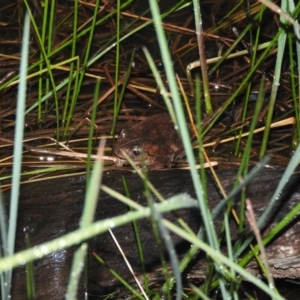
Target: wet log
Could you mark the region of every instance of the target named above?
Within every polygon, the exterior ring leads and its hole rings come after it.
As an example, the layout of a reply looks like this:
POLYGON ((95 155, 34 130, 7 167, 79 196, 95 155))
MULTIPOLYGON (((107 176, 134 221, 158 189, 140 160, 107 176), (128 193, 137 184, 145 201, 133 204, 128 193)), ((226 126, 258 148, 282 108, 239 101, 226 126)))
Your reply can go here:
MULTIPOLYGON (((21 186, 16 249, 18 251, 26 248, 25 234, 28 234, 32 246, 37 245, 61 236, 78 228, 82 209, 85 190, 85 176, 75 176, 74 177, 49 180, 21 186)), ((96 296, 120 289, 120 283, 108 272, 106 267, 98 263, 92 255, 93 251, 100 255, 106 262, 108 266, 114 269, 128 281, 133 282, 132 277, 110 236, 106 233, 89 240, 88 261, 88 287, 80 280, 78 299, 84 299, 85 292, 96 296)), ((76 247, 65 249, 34 262, 34 271, 37 299, 63 299, 65 294, 69 276, 72 257, 76 247)), ((300 224, 298 216, 288 228, 283 231, 267 248, 267 254, 273 276, 279 278, 299 278, 300 266, 300 224)), ((264 211, 283 173, 283 170, 271 169, 265 169, 247 186, 247 195, 250 199, 258 216, 264 211)), ((149 179, 165 198, 184 192, 194 197, 194 191, 188 171, 165 170, 149 172, 149 179)), ((151 223, 147 218, 138 222, 146 263, 147 270, 151 283, 155 284, 164 279, 159 269, 160 261, 157 247, 153 234, 151 223)), ((104 174, 103 183, 124 195, 122 176, 126 179, 132 199, 144 206, 147 202, 143 194, 143 184, 137 174, 129 172, 111 171, 104 174)), ((300 173, 296 172, 292 177, 281 196, 280 204, 266 228, 267 231, 275 225, 289 211, 300 201, 300 173)), ((141 270, 132 223, 112 230, 137 275, 141 270)), ((122 214, 129 210, 125 205, 107 195, 101 190, 94 220, 100 220, 122 214)), ((12 293, 12 299, 23 299, 26 292, 25 267, 19 267, 14 270, 12 293)), ((192 209, 177 212, 192 228, 196 232, 201 224, 201 218, 198 210, 192 209)), ((222 198, 211 174, 207 171, 207 188, 211 207, 215 206, 222 198)), ((191 269, 185 274, 186 278, 204 279, 204 266, 201 254, 191 269)), ((223 185, 227 191, 231 190, 236 174, 236 170, 221 170, 217 172, 223 185)), ((182 253, 190 244, 173 234, 172 238, 178 254, 182 253)), ((253 274, 260 275, 257 266, 254 261, 247 267, 253 274)), ((232 221, 231 230, 233 238, 237 231, 236 225, 232 221)), ((172 213, 164 216, 176 223, 176 218, 172 213)), ((222 220, 222 214, 216 222, 217 228, 222 220)), ((9 194, 5 194, 6 205, 8 202, 9 194)))

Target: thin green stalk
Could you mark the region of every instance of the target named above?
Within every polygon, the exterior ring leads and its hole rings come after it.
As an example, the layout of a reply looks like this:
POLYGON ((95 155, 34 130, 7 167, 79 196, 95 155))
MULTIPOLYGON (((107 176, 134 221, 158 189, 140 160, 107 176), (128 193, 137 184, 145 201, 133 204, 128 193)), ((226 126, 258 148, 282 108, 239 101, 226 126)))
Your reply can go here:
MULTIPOLYGON (((125 77, 122 81, 122 86, 121 91, 117 99, 114 100, 117 102, 114 102, 114 110, 113 121, 110 133, 113 135, 115 132, 116 125, 117 121, 117 117, 119 113, 122 102, 127 86, 127 84, 130 78, 132 65, 134 59, 135 53, 135 48, 132 53, 131 58, 129 62, 127 71, 126 72, 125 77)), ((116 89, 118 89, 118 83, 119 82, 115 81, 116 89)))
MULTIPOLYGON (((45 45, 46 37, 47 39, 46 33, 47 35, 48 15, 48 10, 49 4, 48 0, 46 0, 44 4, 43 15, 42 31, 41 35, 41 39, 42 45, 45 45)), ((43 89, 43 84, 44 80, 42 76, 39 76, 38 81, 38 110, 37 115, 38 113, 37 119, 39 124, 41 124, 42 118, 42 103, 41 99, 43 94, 44 94, 43 89)), ((43 54, 44 53, 40 52, 40 58, 41 62, 39 65, 39 70, 42 71, 43 67, 43 62, 42 64, 43 58, 43 54)))
POLYGON ((100 86, 100 81, 97 80, 94 94, 93 109, 92 108, 91 120, 90 124, 88 142, 87 148, 87 152, 88 158, 87 156, 86 173, 86 188, 88 188, 90 179, 91 167, 92 164, 91 159, 92 152, 93 148, 94 140, 93 135, 94 137, 94 126, 97 114, 97 102, 99 94, 100 86))
MULTIPOLYGON (((79 67, 79 60, 78 58, 76 68, 74 73, 74 62, 71 62, 70 67, 69 74, 69 78, 67 86, 66 94, 63 113, 62 114, 62 119, 61 123, 63 127, 65 127, 64 135, 66 135, 66 133, 68 129, 68 124, 72 118, 73 112, 76 102, 77 98, 76 95, 77 95, 76 91, 78 88, 77 83, 78 85, 79 67), (74 86, 72 86, 73 80, 74 76, 75 78, 74 86), (70 101, 71 96, 72 89, 73 91, 72 96, 72 100, 70 101)), ((74 57, 76 53, 77 32, 78 18, 78 0, 74 0, 76 1, 73 1, 74 5, 74 7, 72 11, 74 12, 73 25, 73 36, 72 41, 71 52, 70 57, 74 57)))
MULTIPOLYGON (((261 27, 259 26, 256 31, 255 43, 254 44, 252 48, 252 44, 250 44, 251 64, 251 68, 253 68, 256 60, 260 37, 261 27)), ((251 91, 251 82, 249 82, 245 95, 245 102, 243 106, 243 109, 241 121, 242 123, 245 119, 247 114, 248 108, 248 104, 251 91)), ((239 132, 238 137, 236 144, 235 157, 237 157, 240 151, 240 145, 242 138, 242 134, 243 128, 241 128, 239 132)), ((258 19, 258 23, 260 24, 262 19, 264 10, 260 10, 258 19)))
POLYGON ((83 267, 88 247, 88 243, 82 243, 75 252, 70 273, 68 286, 67 288, 66 299, 71 300, 75 300, 79 298, 77 298, 78 284, 83 267))
MULTIPOLYGON (((169 251, 169 256, 171 253, 170 259, 173 263, 174 255, 175 251, 172 243, 172 245, 166 243, 166 237, 171 238, 162 224, 162 219, 161 214, 159 214, 155 208, 153 199, 152 199, 149 187, 147 183, 149 181, 147 177, 147 173, 143 172, 144 177, 143 181, 144 185, 144 193, 147 200, 148 207, 150 208, 151 212, 150 218, 153 232, 159 255, 160 258, 161 268, 163 274, 166 282, 168 282, 168 278, 170 277, 168 270, 166 256, 163 250, 163 244, 162 240, 164 241, 166 246, 169 251)), ((172 287, 168 285, 163 291, 163 296, 169 300, 171 299, 170 291, 172 287)), ((181 291, 180 289, 179 294, 177 289, 177 300, 181 295, 181 291)), ((179 284, 181 287, 181 279, 179 279, 179 284)), ((175 268, 176 271, 176 265, 175 268)), ((178 274, 178 272, 175 273, 178 274)))
MULTIPOLYGON (((6 256, 10 256, 14 254, 16 230, 18 213, 19 190, 21 174, 22 158, 24 127, 26 95, 27 82, 26 81, 28 61, 30 31, 30 21, 28 13, 26 13, 24 23, 24 29, 23 33, 20 72, 20 79, 18 92, 17 107, 14 145, 13 156, 13 167, 12 190, 11 194, 9 218, 8 237, 7 248, 5 254, 6 256)), ((9 270, 6 274, 5 297, 4 299, 8 299, 10 293, 12 274, 12 270, 9 270)))
MULTIPOLYGON (((285 31, 282 30, 279 35, 278 40, 278 45, 276 61, 274 79, 271 91, 270 102, 269 101, 268 112, 262 142, 260 149, 259 157, 261 158, 265 155, 267 148, 269 137, 270 132, 270 128, 273 118, 273 113, 278 89, 280 82, 282 63, 287 35, 285 31)), ((282 9, 285 10, 286 8, 286 1, 282 1, 282 9)), ((284 22, 284 20, 281 16, 279 21, 284 22)))
MULTIPOLYGON (((92 224, 94 217, 98 200, 99 188, 99 184, 101 184, 103 171, 103 164, 101 160, 101 156, 103 155, 104 146, 103 139, 99 146, 98 155, 99 159, 95 162, 94 171, 91 178, 85 197, 84 205, 82 214, 80 222, 80 229, 87 229, 90 224, 92 224)), ((67 292, 68 298, 72 300, 77 298, 77 290, 78 284, 84 263, 87 250, 88 246, 87 243, 83 243, 76 251, 73 259, 67 292)))
MULTIPOLYGON (((0 228, 1 240, 0 253, 0 257, 2 257, 6 255, 6 251, 8 248, 7 244, 8 240, 7 235, 6 216, 6 213, 2 195, 1 188, 0 189, 0 228)), ((6 294, 6 290, 5 285, 6 287, 6 281, 7 273, 5 272, 0 272, 1 284, 1 299, 7 299, 6 294)))
POLYGON ((175 124, 177 124, 177 121, 172 103, 170 97, 168 96, 168 92, 166 87, 165 86, 158 70, 155 64, 153 59, 150 54, 148 50, 144 47, 143 50, 149 66, 155 79, 155 81, 163 98, 165 104, 169 112, 170 116, 175 124))
MULTIPOLYGON (((38 169, 31 171, 22 172, 21 174, 21 178, 23 178, 27 176, 37 175, 39 174, 50 173, 58 171, 74 169, 73 167, 63 166, 63 165, 61 166, 57 166, 44 168, 38 169)), ((14 177, 11 175, 8 175, 0 177, 0 181, 10 179, 14 177)), ((1 186, 3 187, 6 187, 11 185, 9 184, 5 185, 1 186)), ((44 180, 44 179, 45 178, 41 179, 44 180)))
POLYGON ((72 98, 70 106, 68 113, 66 122, 65 127, 65 135, 66 135, 73 116, 77 101, 80 88, 79 83, 78 85, 79 80, 80 68, 80 64, 79 57, 76 61, 76 69, 73 73, 73 76, 70 74, 68 83, 72 82, 72 79, 75 78, 73 88, 71 85, 70 88, 74 90, 73 91, 72 98))
MULTIPOLYGON (((230 229, 229 220, 229 214, 227 213, 225 213, 224 218, 225 233, 226 239, 226 244, 228 253, 228 257, 231 261, 235 261, 233 259, 233 254, 232 241, 230 229)), ((232 281, 231 280, 229 289, 230 291, 229 295, 233 295, 233 299, 238 299, 237 290, 238 290, 236 282, 232 281)), ((230 270, 231 276, 232 278, 236 278, 236 272, 232 269, 230 270)))
MULTIPOLYGON (((147 275, 143 250, 142 244, 139 232, 138 225, 136 221, 134 221, 132 222, 137 246, 138 249, 139 259, 141 263, 143 278, 144 287, 147 294, 149 291, 149 287, 147 275)), ((128 189, 127 183, 123 175, 122 177, 122 181, 125 192, 125 194, 127 198, 131 198, 130 195, 130 193, 128 189)), ((133 212, 134 210, 133 208, 129 207, 130 211, 133 212)))
POLYGON ((117 0, 117 4, 116 23, 116 51, 115 70, 115 82, 114 101, 114 114, 115 118, 113 119, 117 119, 116 118, 118 111, 117 112, 118 103, 121 100, 118 100, 119 94, 119 87, 118 83, 119 79, 119 75, 120 55, 120 30, 121 32, 120 25, 120 0, 117 0))
POLYGON ((112 274, 114 278, 115 278, 129 290, 133 295, 139 299, 144 300, 146 299, 141 295, 133 288, 132 288, 130 284, 128 284, 126 280, 125 280, 113 269, 106 265, 104 260, 98 255, 95 253, 93 253, 94 257, 102 264, 106 266, 108 271, 112 274))
POLYGON ((206 57, 204 45, 204 35, 202 23, 203 23, 201 12, 201 8, 200 4, 198 0, 193 0, 194 13, 195 19, 195 23, 196 33, 198 44, 199 57, 201 64, 201 70, 203 86, 204 96, 205 105, 206 109, 206 113, 210 116, 213 114, 213 110, 211 101, 210 92, 209 82, 207 70, 206 57))
MULTIPOLYGON (((33 262, 29 262, 27 263, 26 264, 26 277, 27 295, 27 299, 30 300, 36 299, 35 285, 34 274, 34 269, 33 262)), ((30 248, 30 243, 29 236, 30 235, 26 234, 25 239, 27 248, 30 248)))
MULTIPOLYGON (((55 18, 56 10, 56 1, 51 1, 50 15, 49 19, 49 23, 47 27, 48 37, 46 51, 46 52, 49 58, 51 53, 54 41, 54 37, 56 25, 55 23, 56 17, 55 18)), ((49 77, 47 76, 45 80, 44 94, 48 94, 51 89, 51 81, 49 77)), ((45 111, 49 111, 48 110, 49 103, 47 101, 44 106, 45 111)), ((43 18, 43 26, 45 22, 43 18)))
MULTIPOLYGON (((92 19, 91 28, 87 42, 86 49, 82 65, 84 67, 80 68, 77 64, 77 71, 79 76, 78 79, 78 83, 75 83, 75 87, 73 92, 74 94, 74 99, 77 99, 78 96, 84 79, 85 77, 85 70, 86 70, 85 66, 87 66, 90 55, 94 34, 97 18, 99 7, 99 1, 101 0, 96 0, 95 5, 93 17, 92 19)), ((66 126, 65 133, 66 134, 72 118, 68 118, 66 126)), ((91 124, 94 125, 94 123, 91 124)))
MULTIPOLYGON (((292 144, 292 150, 296 149, 296 148, 299 143, 300 139, 300 96, 299 98, 300 92, 300 68, 296 66, 300 66, 300 31, 298 27, 294 25, 294 36, 290 33, 288 34, 289 48, 290 52, 289 53, 291 76, 290 75, 291 83, 291 87, 294 105, 295 111, 296 124, 296 128, 292 144), (295 43, 296 49, 296 62, 294 62, 293 56, 294 56, 292 44, 293 38, 295 43), (298 78, 298 93, 296 90, 295 78, 298 78), (297 76, 295 76, 294 67, 296 67, 297 71, 297 76)), ((289 0, 288 3, 289 10, 295 11, 295 4, 293 0, 289 0)), ((297 18, 294 22, 298 23, 297 18)))
MULTIPOLYGON (((240 167, 237 174, 236 184, 238 184, 239 180, 239 178, 244 177, 248 174, 250 156, 251 154, 251 149, 254 133, 258 120, 259 115, 264 99, 265 94, 264 90, 265 82, 265 76, 262 76, 260 85, 259 90, 258 97, 255 108, 253 116, 249 130, 249 133, 244 151, 240 167)), ((243 192, 240 210, 239 225, 239 232, 242 233, 244 229, 245 219, 245 213, 244 215, 245 207, 245 196, 243 192)))

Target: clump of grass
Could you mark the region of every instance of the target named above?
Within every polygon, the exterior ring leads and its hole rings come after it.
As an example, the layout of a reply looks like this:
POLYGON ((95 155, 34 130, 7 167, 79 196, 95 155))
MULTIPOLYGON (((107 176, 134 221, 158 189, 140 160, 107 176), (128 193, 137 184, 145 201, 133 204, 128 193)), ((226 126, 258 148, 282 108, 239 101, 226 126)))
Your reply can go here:
MULTIPOLYGON (((267 9, 258 2, 244 10, 234 6, 224 18, 207 30, 198 25, 204 23, 197 1, 190 3, 180 1, 160 12, 156 2, 149 0, 149 10, 138 15, 125 11, 133 2, 118 3, 105 14, 98 0, 93 7, 86 3, 76 3, 69 14, 61 14, 62 23, 55 18, 55 11, 61 8, 53 2, 46 2, 40 18, 33 18, 33 8, 25 1, 26 9, 29 13, 38 54, 31 52, 37 59, 29 62, 27 80, 38 90, 36 94, 30 90, 25 112, 17 111, 17 124, 24 125, 24 114, 32 130, 25 133, 24 144, 33 153, 39 153, 38 148, 47 149, 47 154, 67 155, 62 147, 66 148, 72 156, 76 156, 70 149, 80 154, 89 153, 84 157, 78 155, 79 161, 63 159, 59 167, 51 166, 29 173, 25 162, 17 161, 11 162, 10 154, 15 127, 12 111, 5 110, 7 117, 1 120, 9 136, 3 141, 1 161, 7 163, 1 181, 18 180, 22 163, 24 171, 21 181, 43 173, 56 175, 67 171, 70 166, 78 173, 86 170, 88 186, 80 228, 75 231, 57 239, 14 254, 14 226, 7 237, 4 221, 1 225, 1 233, 5 250, 0 262, 1 280, 2 299, 8 298, 9 290, 4 287, 11 279, 10 269, 24 263, 28 263, 55 251, 83 242, 116 226, 147 217, 159 225, 156 232, 168 237, 168 231, 172 231, 194 245, 179 263, 171 243, 167 244, 172 263, 174 275, 169 275, 167 263, 162 263, 166 282, 160 287, 164 295, 195 299, 199 297, 207 298, 218 288, 223 298, 237 298, 241 287, 241 278, 247 279, 274 299, 284 299, 275 290, 271 275, 266 267, 265 275, 269 282, 268 286, 245 270, 247 263, 264 248, 255 245, 247 256, 242 254, 254 239, 239 240, 233 245, 228 223, 233 205, 232 199, 260 169, 261 165, 249 171, 249 167, 253 161, 258 162, 268 153, 276 164, 281 164, 283 156, 286 170, 269 206, 256 226, 261 226, 268 217, 269 212, 298 163, 300 152, 298 145, 300 133, 297 88, 295 70, 299 63, 299 43, 294 38, 299 36, 299 29, 295 24, 293 33, 284 18, 279 20, 283 25, 267 42, 261 27, 267 9), (116 122, 118 115, 121 120, 130 120, 129 116, 147 114, 138 100, 131 110, 128 106, 134 94, 157 108, 154 113, 166 107, 177 125, 184 144, 187 160, 196 194, 196 201, 185 195, 174 195, 164 204, 152 204, 149 190, 162 200, 141 169, 135 171, 142 177, 149 200, 149 207, 144 207, 106 187, 102 187, 105 192, 130 206, 133 212, 110 219, 92 222, 98 193, 97 184, 105 167, 111 167, 113 159, 98 152, 98 156, 92 156, 96 152, 99 136, 111 138, 117 130, 124 126, 124 122, 116 122), (195 168, 197 162, 228 161, 228 147, 235 161, 240 163, 236 178, 244 177, 243 184, 237 181, 234 190, 228 195, 223 191, 224 200, 213 210, 209 209, 208 197, 205 185, 205 172, 195 168), (153 24, 155 28, 159 49, 158 54, 148 49, 152 46, 148 44, 143 48, 147 62, 141 58, 142 67, 152 70, 144 79, 139 78, 139 72, 130 67, 135 56, 123 53, 133 49, 124 44, 134 35, 149 29, 153 24), (218 36, 228 49, 215 58, 204 59, 205 37, 224 30, 228 27, 241 21, 251 14, 253 21, 246 25, 234 42, 218 36), (207 279, 198 288, 191 286, 191 296, 186 296, 181 285, 181 274, 200 250, 207 254, 207 279), (163 218, 162 212, 197 206, 203 219, 203 226, 196 235, 183 225, 179 227, 163 218), (282 99, 284 104, 291 103, 293 107, 280 114, 276 113, 275 105, 278 98, 278 86, 284 76, 282 68, 287 38, 289 61, 293 66, 284 89, 292 91, 292 95, 282 99), (186 27, 174 28, 167 19, 169 15, 182 13, 189 7, 195 11, 196 32, 186 27), (220 254, 220 240, 213 221, 226 206, 226 211, 223 229, 229 255, 220 254), (271 91, 267 87, 263 63, 272 63, 274 74, 271 91), (241 65, 238 55, 247 55, 250 59, 249 68, 242 72, 230 64, 241 65), (187 125, 186 114, 190 118, 189 122, 193 124, 198 152, 194 151, 187 125), (285 126, 294 125, 291 144, 277 136, 285 134, 285 126), (105 29, 98 41, 97 30, 104 24, 113 24, 116 28, 112 38, 109 29, 105 29), (208 86, 214 73, 215 89, 221 83, 229 90, 225 93, 217 92, 208 86), (191 44, 184 51, 179 47, 170 50, 168 39, 183 46, 188 36, 191 44), (189 83, 184 79, 184 63, 189 55, 195 58, 195 62, 189 60, 188 75, 189 83), (157 70, 155 61, 161 54, 165 75, 157 70), (193 81, 193 67, 201 67, 201 80, 193 81), (245 49, 235 51, 246 37, 250 37, 245 49), (132 17, 123 31, 121 18, 132 17), (257 96, 254 106, 252 102, 254 87, 258 83, 257 96), (196 62, 195 48, 199 49, 202 63, 196 62), (290 160, 286 154, 287 148, 296 151, 290 160), (67 49, 70 57, 62 61, 60 57, 67 49), (10 175, 11 167, 19 169, 19 174, 10 175), (205 68, 211 64, 216 64, 210 71, 205 68), (47 34, 47 25, 55 30, 47 34), (69 23, 72 29, 62 33, 69 23), (227 77, 228 70, 232 70, 232 78, 227 77), (249 114, 249 106, 253 106, 253 114, 249 114), (96 67, 105 64, 99 73, 96 67), (43 128, 50 122, 49 131, 43 128), (234 116, 226 116, 231 109, 234 116), (178 39, 173 36, 175 28, 178 39), (85 47, 82 51, 81 46, 84 40, 85 47), (165 102, 160 102, 159 93, 165 102), (278 129, 272 132, 275 123, 278 129), (264 131, 261 137, 258 128, 264 131), (97 158, 94 165, 91 158, 97 158), (178 66, 178 74, 173 69, 178 66), (86 103, 85 98, 92 99, 86 103), (296 63, 294 56, 296 48, 296 63)), ((68 290, 69 298, 75 299, 82 265, 88 248, 84 243, 75 254, 68 290)), ((264 244, 268 242, 300 211, 298 206, 263 239, 264 244)), ((241 210, 237 217, 241 235, 245 227, 246 194, 241 194, 241 210)), ((25 75, 21 73, 1 83, 0 92, 19 81, 26 87, 25 75)), ((282 10, 291 9, 291 16, 297 15, 300 6, 289 0, 289 6, 283 6, 282 10)), ((148 288, 144 273, 146 292, 131 291, 137 297, 151 297, 153 292, 148 288)), ((10 226, 17 221, 17 213, 10 213, 10 226)), ((14 184, 12 193, 18 202, 18 184, 14 184)), ((13 158, 21 158, 21 144, 13 146, 20 151, 13 158)), ((108 139, 108 154, 111 154, 112 139, 108 139)), ((24 136, 16 134, 19 143, 24 136)), ((7 99, 1 108, 6 110, 7 99)), ((20 89, 19 95, 24 97, 25 93, 20 89)), ((36 160, 25 153, 31 161, 36 160)), ((1 221, 5 215, 2 209, 1 221)), ((26 61, 26 53, 21 61, 26 61)), ((265 260, 260 265, 268 265, 265 260)), ((158 293, 153 299, 161 297, 158 293)), ((25 25, 24 32, 29 34, 25 25)))

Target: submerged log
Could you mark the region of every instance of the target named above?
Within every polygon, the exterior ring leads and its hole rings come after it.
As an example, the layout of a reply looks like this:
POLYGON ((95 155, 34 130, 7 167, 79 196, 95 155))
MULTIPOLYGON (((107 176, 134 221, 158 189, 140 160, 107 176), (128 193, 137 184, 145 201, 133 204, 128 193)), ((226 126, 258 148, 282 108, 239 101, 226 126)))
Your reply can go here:
MULTIPOLYGON (((85 177, 81 176, 76 177, 56 179, 21 186, 16 247, 16 251, 26 249, 25 234, 28 234, 31 246, 37 245, 61 236, 78 228, 80 218, 82 211, 85 189, 85 177)), ((92 255, 94 251, 105 260, 107 265, 115 270, 129 282, 134 282, 123 260, 109 234, 106 233, 89 240, 88 261, 88 287, 81 279, 79 287, 78 299, 84 299, 84 292, 97 296, 113 291, 120 288, 120 284, 108 271, 106 267, 98 263, 92 255)), ((72 247, 52 254, 44 258, 34 262, 34 273, 37 299, 63 299, 65 294, 70 272, 72 257, 76 247, 72 247)), ((267 248, 267 255, 273 276, 279 278, 299 278, 300 266, 300 224, 298 216, 288 228, 283 231, 267 248)), ((264 211, 284 171, 273 169, 265 169, 247 186, 247 195, 251 200, 255 211, 258 216, 264 211)), ((194 197, 194 192, 189 171, 149 171, 149 179, 165 198, 184 192, 194 197)), ((159 271, 160 260, 150 221, 145 219, 138 222, 148 275, 152 285, 164 279, 159 271)), ((117 171, 105 172, 103 179, 104 184, 123 194, 122 175, 126 178, 131 198, 140 204, 146 205, 146 200, 143 194, 143 184, 137 174, 117 171)), ((290 180, 281 196, 281 203, 266 228, 268 230, 281 219, 300 201, 300 173, 295 173, 290 180)), ((141 274, 141 270, 132 223, 112 230, 137 275, 141 274)), ((129 211, 125 205, 107 195, 101 190, 95 220, 99 220, 119 215, 129 211)), ((26 292, 25 267, 19 267, 14 270, 12 293, 12 299, 23 299, 26 292)), ((190 209, 177 212, 192 228, 196 233, 201 223, 200 211, 190 209)), ((222 198, 209 172, 207 172, 207 187, 210 206, 214 207, 222 198)), ((222 183, 228 192, 232 189, 236 174, 236 170, 223 170, 217 172, 222 183)), ((203 279, 205 275, 204 263, 200 255, 197 262, 186 274, 187 278, 203 279)), ((179 256, 190 245, 174 234, 172 238, 179 256)), ((247 267, 253 274, 260 275, 257 266, 254 261, 247 267)), ((231 226, 231 232, 234 238, 237 232, 236 225, 232 221, 231 226)), ((176 223, 174 214, 166 214, 167 218, 176 223)), ((223 218, 222 214, 216 222, 217 228, 223 218)), ((10 196, 6 193, 5 197, 6 205, 10 196)))

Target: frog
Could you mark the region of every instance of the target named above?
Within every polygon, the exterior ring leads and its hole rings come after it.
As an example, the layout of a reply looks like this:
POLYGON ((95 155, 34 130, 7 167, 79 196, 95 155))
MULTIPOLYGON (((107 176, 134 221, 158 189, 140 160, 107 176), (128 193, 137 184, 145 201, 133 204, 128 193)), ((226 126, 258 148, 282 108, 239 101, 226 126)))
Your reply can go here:
POLYGON ((148 170, 161 169, 166 166, 170 168, 172 163, 179 157, 184 156, 184 148, 180 137, 171 118, 168 113, 160 113, 151 116, 127 129, 123 129, 120 133, 115 145, 114 150, 115 155, 118 157, 116 164, 119 167, 123 166, 125 159, 124 153, 126 153, 136 164, 140 166, 144 163, 148 170))

